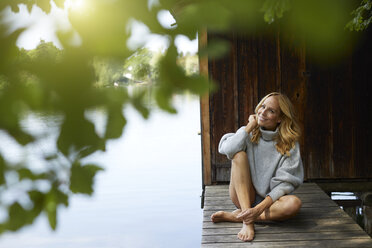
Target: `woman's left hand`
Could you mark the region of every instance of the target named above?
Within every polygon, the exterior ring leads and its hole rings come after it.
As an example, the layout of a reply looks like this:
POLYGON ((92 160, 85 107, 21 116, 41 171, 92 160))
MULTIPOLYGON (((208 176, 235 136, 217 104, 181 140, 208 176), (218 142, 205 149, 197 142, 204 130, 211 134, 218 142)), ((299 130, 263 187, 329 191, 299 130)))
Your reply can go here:
POLYGON ((259 210, 261 209, 254 208, 250 208, 243 211, 237 216, 238 218, 243 220, 245 224, 249 224, 254 222, 261 214, 263 211, 259 210))

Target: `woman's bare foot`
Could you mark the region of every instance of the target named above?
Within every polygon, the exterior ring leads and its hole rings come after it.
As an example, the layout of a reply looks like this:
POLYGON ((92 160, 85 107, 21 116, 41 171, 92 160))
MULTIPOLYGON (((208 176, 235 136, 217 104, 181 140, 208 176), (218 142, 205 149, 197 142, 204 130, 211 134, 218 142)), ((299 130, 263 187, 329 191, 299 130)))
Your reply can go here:
POLYGON ((242 210, 238 209, 232 212, 219 211, 211 215, 211 218, 212 222, 216 223, 221 222, 242 222, 242 220, 237 218, 237 216, 241 211, 242 210))
POLYGON ((248 241, 252 241, 254 238, 254 223, 248 224, 243 223, 243 226, 241 230, 237 235, 239 239, 245 242, 248 241))

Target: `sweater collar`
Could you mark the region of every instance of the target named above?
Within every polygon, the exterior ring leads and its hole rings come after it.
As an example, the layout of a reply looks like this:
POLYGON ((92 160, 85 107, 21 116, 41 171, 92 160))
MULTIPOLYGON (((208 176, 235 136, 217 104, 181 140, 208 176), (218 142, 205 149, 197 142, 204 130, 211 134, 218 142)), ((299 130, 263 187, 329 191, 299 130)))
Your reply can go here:
POLYGON ((270 141, 274 139, 278 134, 278 127, 275 131, 265 130, 260 127, 260 130, 262 138, 266 141, 270 141))

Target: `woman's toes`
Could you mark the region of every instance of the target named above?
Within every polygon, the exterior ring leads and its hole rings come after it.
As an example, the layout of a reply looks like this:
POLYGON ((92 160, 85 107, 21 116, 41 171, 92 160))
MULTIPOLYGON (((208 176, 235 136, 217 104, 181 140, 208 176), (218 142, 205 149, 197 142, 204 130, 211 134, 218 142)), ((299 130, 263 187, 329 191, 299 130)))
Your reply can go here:
POLYGON ((211 218, 212 222, 216 222, 221 221, 221 220, 223 217, 223 211, 218 211, 211 215, 211 218))

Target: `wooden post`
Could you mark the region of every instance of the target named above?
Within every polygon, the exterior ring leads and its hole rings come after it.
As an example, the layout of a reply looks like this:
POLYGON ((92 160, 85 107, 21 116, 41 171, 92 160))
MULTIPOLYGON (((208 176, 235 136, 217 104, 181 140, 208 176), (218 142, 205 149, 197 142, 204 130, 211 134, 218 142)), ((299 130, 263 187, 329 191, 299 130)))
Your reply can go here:
MULTIPOLYGON (((203 179, 203 185, 211 185, 211 160, 210 137, 210 124, 209 97, 209 93, 206 94, 200 98, 201 121, 202 147, 202 165, 203 171, 202 169, 203 179)), ((199 66, 200 74, 208 77, 208 56, 199 57, 199 66)), ((199 49, 207 45, 207 31, 204 29, 199 31, 199 49)))

